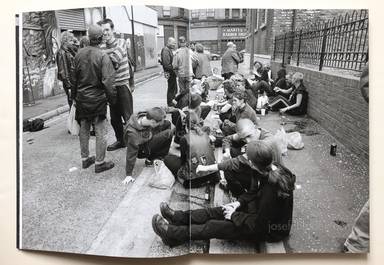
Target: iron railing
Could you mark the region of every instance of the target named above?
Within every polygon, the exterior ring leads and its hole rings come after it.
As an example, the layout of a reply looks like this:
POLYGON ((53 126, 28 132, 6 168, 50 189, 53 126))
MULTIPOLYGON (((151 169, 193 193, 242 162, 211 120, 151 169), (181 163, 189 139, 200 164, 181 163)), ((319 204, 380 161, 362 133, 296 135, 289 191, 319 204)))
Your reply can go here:
POLYGON ((361 71, 368 61, 368 10, 355 10, 352 14, 347 13, 343 16, 336 17, 332 20, 320 23, 316 25, 310 25, 304 28, 282 34, 275 37, 274 44, 274 51, 273 56, 274 60, 281 60, 283 65, 290 64, 298 66, 303 65, 313 65, 318 66, 319 72, 325 67, 342 69, 346 70, 361 71))

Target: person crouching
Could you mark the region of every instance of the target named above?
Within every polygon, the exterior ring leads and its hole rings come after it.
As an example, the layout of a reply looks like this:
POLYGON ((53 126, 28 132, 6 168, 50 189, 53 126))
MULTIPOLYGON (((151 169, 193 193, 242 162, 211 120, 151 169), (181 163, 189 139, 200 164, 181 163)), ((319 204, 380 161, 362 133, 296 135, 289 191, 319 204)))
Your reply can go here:
POLYGON ((134 181, 132 174, 137 158, 146 158, 145 164, 149 166, 153 165, 153 159, 161 159, 167 155, 171 144, 174 131, 172 130, 170 121, 166 120, 165 121, 166 113, 161 107, 154 107, 145 112, 132 115, 129 120, 124 129, 124 140, 127 147, 126 150, 126 177, 123 182, 123 184, 127 184, 132 181, 134 181))

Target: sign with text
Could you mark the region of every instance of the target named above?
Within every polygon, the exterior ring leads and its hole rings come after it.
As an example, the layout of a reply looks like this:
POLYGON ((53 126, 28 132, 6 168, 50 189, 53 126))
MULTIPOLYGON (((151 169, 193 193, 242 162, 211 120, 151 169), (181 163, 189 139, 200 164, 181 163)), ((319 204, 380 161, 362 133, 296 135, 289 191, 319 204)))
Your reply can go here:
POLYGON ((247 33, 247 29, 244 27, 223 27, 222 29, 222 33, 221 35, 222 39, 242 39, 246 38, 247 33))

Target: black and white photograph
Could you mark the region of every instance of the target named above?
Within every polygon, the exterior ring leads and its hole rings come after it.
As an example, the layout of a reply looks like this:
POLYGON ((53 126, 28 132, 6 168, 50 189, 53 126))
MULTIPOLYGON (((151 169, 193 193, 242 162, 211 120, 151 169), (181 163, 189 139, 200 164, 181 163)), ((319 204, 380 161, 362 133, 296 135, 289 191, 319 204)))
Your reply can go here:
POLYGON ((17 189, 18 195, 17 245, 18 249, 130 258, 174 257, 190 254, 227 254, 362 253, 370 252, 369 210, 369 9, 303 9, 213 8, 186 9, 180 6, 136 5, 117 5, 51 10, 36 10, 16 14, 16 28, 18 79, 17 87, 18 103, 17 189))

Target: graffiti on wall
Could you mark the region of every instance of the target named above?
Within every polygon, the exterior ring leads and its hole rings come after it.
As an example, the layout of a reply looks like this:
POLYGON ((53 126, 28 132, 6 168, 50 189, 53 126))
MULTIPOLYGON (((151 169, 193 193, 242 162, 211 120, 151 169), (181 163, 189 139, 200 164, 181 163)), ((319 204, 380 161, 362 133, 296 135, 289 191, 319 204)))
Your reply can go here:
POLYGON ((31 12, 23 13, 23 30, 22 34, 23 64, 23 103, 34 103, 35 100, 54 94, 54 89, 57 85, 57 81, 55 81, 56 71, 55 57, 59 47, 59 31, 57 28, 56 20, 54 11, 44 11, 40 12, 31 12))

